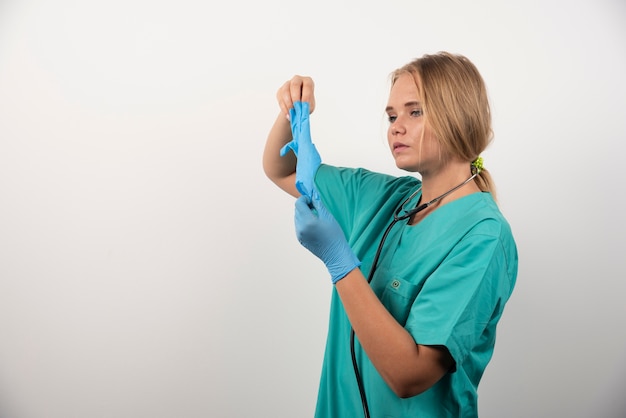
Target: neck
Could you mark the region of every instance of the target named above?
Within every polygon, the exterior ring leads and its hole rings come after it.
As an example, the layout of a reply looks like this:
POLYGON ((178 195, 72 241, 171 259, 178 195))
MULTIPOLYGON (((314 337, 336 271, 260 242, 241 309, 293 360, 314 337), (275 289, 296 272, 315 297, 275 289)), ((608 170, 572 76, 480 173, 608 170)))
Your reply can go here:
POLYGON ((426 208, 412 215, 408 223, 414 225, 420 222, 422 219, 442 205, 457 199, 479 191, 480 190, 472 178, 471 172, 465 176, 461 176, 459 171, 458 176, 442 177, 435 178, 427 176, 422 178, 422 195, 420 201, 420 205, 435 200, 426 208))
MULTIPOLYGON (((472 176, 469 164, 464 162, 458 163, 449 162, 441 171, 434 173, 422 173, 422 203, 427 202, 440 196, 462 184, 472 176)), ((451 201, 470 194, 481 191, 473 180, 469 182, 458 188, 437 202, 437 207, 443 203, 451 201)))

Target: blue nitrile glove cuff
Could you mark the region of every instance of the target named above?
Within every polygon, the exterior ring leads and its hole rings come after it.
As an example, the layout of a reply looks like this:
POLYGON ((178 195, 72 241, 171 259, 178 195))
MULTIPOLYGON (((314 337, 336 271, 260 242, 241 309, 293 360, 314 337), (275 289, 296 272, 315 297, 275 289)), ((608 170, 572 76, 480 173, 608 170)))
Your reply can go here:
POLYGON ((339 224, 323 204, 316 190, 313 190, 313 198, 304 195, 296 200, 295 216, 296 234, 299 241, 302 245, 324 262, 331 276, 331 282, 335 284, 353 270, 361 265, 360 261, 352 251, 339 224))
POLYGON ((307 196, 312 197, 312 193, 314 186, 314 178, 317 170, 321 163, 321 158, 311 138, 309 118, 309 103, 297 101, 290 110, 290 116, 292 136, 292 141, 285 145, 280 151, 280 155, 284 156, 289 150, 293 151, 297 158, 296 173, 296 187, 301 194, 307 196))

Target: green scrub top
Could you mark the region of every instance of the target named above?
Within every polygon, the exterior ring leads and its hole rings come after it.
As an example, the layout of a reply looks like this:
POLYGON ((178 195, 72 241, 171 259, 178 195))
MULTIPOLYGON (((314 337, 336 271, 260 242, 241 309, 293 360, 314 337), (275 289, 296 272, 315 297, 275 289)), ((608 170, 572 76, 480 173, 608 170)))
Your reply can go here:
MULTIPOLYGON (((517 250, 509 225, 499 210, 490 193, 474 193, 443 205, 412 227, 402 220, 393 227, 386 240, 371 286, 385 307, 419 344, 445 346, 455 361, 455 367, 432 387, 420 395, 404 399, 398 397, 383 380, 356 340, 357 361, 366 392, 371 418, 433 417, 477 417, 477 387, 486 366, 493 354, 496 326, 513 289, 517 274, 517 250)), ((420 181, 412 176, 395 177, 362 169, 340 168, 322 164, 317 172, 315 182, 324 203, 340 224, 352 249, 362 262, 361 270, 367 278, 378 245, 395 212, 410 195, 419 189, 420 181)), ((329 326, 315 417, 321 418, 357 418, 363 416, 363 409, 353 369, 350 351, 350 325, 337 293, 333 287, 329 326)), ((414 208, 419 198, 419 192, 405 207, 414 208)))

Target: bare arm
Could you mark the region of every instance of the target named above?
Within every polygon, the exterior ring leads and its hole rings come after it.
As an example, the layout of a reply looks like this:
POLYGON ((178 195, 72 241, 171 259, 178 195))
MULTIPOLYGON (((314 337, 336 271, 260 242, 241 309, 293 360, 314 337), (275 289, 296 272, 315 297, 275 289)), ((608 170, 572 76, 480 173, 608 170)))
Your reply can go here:
POLYGON ((336 283, 336 288, 356 335, 369 358, 388 385, 398 396, 404 398, 417 395, 428 389, 444 376, 454 363, 453 359, 445 348, 419 345, 385 308, 371 289, 359 268, 353 270, 341 280, 336 283))
POLYGON ((291 127, 290 122, 287 117, 295 101, 304 101, 309 103, 310 112, 312 113, 315 107, 314 88, 313 80, 309 77, 295 76, 282 85, 277 93, 277 99, 281 111, 273 125, 267 139, 263 155, 263 169, 268 178, 284 191, 295 197, 301 196, 295 186, 296 174, 296 157, 290 152, 282 158, 279 150, 286 144, 292 140, 291 127))
POLYGON ((278 116, 268 136, 264 150, 263 157, 263 168, 267 177, 281 189, 295 197, 300 195, 295 185, 296 175, 296 157, 291 151, 284 156, 280 157, 280 149, 292 139, 290 123, 282 112, 278 116))

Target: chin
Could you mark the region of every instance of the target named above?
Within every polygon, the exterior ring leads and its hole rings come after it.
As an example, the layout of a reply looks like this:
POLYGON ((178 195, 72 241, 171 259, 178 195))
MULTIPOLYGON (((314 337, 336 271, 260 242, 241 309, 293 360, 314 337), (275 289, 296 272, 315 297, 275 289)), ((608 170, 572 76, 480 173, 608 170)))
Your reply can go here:
POLYGON ((403 163, 397 160, 394 162, 397 164, 395 164, 398 169, 413 173, 415 172, 419 172, 419 170, 416 166, 409 164, 403 163))

